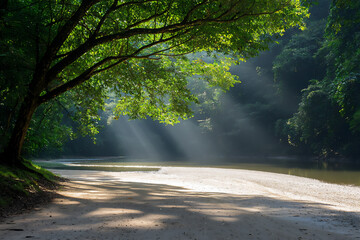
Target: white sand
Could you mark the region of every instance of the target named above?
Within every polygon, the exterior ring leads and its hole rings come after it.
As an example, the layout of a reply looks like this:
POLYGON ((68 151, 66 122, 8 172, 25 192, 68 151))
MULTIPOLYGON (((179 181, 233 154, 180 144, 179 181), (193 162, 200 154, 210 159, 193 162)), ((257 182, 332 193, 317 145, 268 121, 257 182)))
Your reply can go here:
POLYGON ((316 180, 280 174, 243 170, 208 168, 198 168, 164 167, 158 172, 108 172, 61 170, 53 171, 72 180, 59 194, 52 204, 31 213, 13 217, 0 225, 0 239, 150 239, 202 239, 206 240, 219 239, 315 239, 360 239, 360 187, 346 186, 323 183, 316 180))

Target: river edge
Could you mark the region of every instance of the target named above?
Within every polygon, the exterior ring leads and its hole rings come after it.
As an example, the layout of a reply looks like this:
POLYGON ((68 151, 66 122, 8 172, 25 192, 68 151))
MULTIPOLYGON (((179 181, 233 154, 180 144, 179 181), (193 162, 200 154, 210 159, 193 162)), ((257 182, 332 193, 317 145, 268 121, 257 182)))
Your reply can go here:
POLYGON ((315 180, 280 174, 255 171, 231 169, 164 167, 158 172, 107 172, 63 170, 52 171, 71 180, 48 207, 38 209, 34 212, 7 219, 5 224, 0 225, 2 232, 0 239, 21 239, 21 237, 31 236, 35 239, 48 239, 55 234, 62 239, 95 239, 102 234, 100 239, 117 239, 115 234, 120 235, 125 239, 276 239, 357 239, 359 233, 360 219, 360 188, 326 183, 315 180), (13 229, 23 229, 18 232, 8 230, 9 226, 13 229))
POLYGON ((100 157, 98 158, 82 158, 42 160, 37 160, 34 162, 45 168, 52 169, 59 169, 72 170, 70 169, 85 170, 114 171, 128 171, 129 166, 133 171, 137 167, 142 167, 141 171, 145 171, 145 167, 151 170, 151 168, 170 167, 203 167, 252 170, 285 174, 315 179, 329 183, 348 185, 360 186, 360 165, 350 162, 331 162, 315 161, 312 159, 304 159, 285 157, 257 157, 249 158, 249 157, 229 159, 221 159, 217 158, 202 160, 189 160, 160 161, 153 159, 129 159, 125 157, 100 157))

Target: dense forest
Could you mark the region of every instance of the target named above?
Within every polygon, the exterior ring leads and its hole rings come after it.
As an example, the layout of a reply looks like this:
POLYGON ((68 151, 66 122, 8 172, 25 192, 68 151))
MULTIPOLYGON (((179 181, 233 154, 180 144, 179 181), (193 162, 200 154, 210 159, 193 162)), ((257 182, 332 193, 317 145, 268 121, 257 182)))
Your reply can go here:
POLYGON ((232 100, 236 103, 235 107, 224 104, 214 115, 214 124, 213 128, 215 136, 227 146, 231 146, 231 151, 237 154, 262 154, 319 156, 325 158, 339 158, 358 159, 360 155, 360 54, 360 34, 360 1, 338 1, 320 0, 310 8, 311 15, 307 22, 307 28, 303 31, 297 30, 289 31, 282 37, 267 51, 252 59, 246 63, 232 68, 233 72, 238 75, 242 83, 235 86, 230 92, 232 100), (260 135, 256 129, 249 129, 249 122, 262 131, 260 135))
POLYGON ((307 22, 307 29, 303 31, 296 30, 288 32, 270 50, 251 60, 247 63, 232 69, 238 75, 242 83, 234 87, 229 93, 243 113, 241 119, 233 120, 235 109, 230 110, 224 105, 214 119, 214 129, 216 136, 232 147, 232 151, 237 148, 239 154, 247 150, 251 154, 255 153, 318 156, 325 158, 345 158, 358 159, 360 152, 360 122, 359 59, 360 4, 357 0, 345 2, 321 0, 310 9, 311 15, 307 22), (245 120, 257 125, 271 140, 263 142, 264 134, 256 137, 257 133, 248 129, 245 120))
MULTIPOLYGON (((299 29, 299 19, 304 17, 305 12, 287 13, 289 26, 282 26, 282 14, 267 22, 268 36, 241 50, 241 56, 249 59, 244 63, 238 57, 235 65, 225 59, 231 47, 244 45, 242 38, 252 38, 249 33, 239 32, 237 40, 226 40, 208 31, 221 31, 214 28, 201 30, 204 38, 195 44, 202 45, 197 50, 213 50, 212 57, 204 53, 190 55, 187 60, 174 61, 171 57, 193 51, 190 44, 177 49, 180 40, 187 43, 190 39, 173 40, 177 30, 169 30, 168 40, 175 48, 165 54, 161 49, 151 50, 155 41, 162 41, 165 36, 145 35, 149 39, 129 38, 136 53, 137 49, 149 48, 153 53, 145 52, 148 58, 143 60, 135 54, 124 66, 116 70, 122 72, 117 83, 107 80, 115 77, 118 72, 111 72, 94 77, 78 86, 57 94, 71 82, 68 78, 76 79, 87 71, 84 67, 92 68, 91 61, 99 61, 116 45, 107 45, 100 49, 93 49, 59 72, 39 94, 44 101, 37 109, 31 120, 22 151, 25 156, 39 157, 106 155, 125 155, 131 139, 130 132, 124 132, 123 141, 119 143, 114 137, 114 125, 126 125, 123 115, 128 115, 132 118, 144 118, 148 116, 171 124, 174 118, 191 116, 191 110, 184 106, 196 102, 191 106, 195 116, 190 121, 197 126, 202 136, 193 140, 200 141, 207 139, 209 145, 216 147, 222 156, 233 157, 247 155, 297 155, 358 159, 360 155, 360 1, 319 0, 311 6, 305 29, 299 29), (171 94, 172 107, 168 108, 162 102, 175 88, 179 94, 171 94), (165 61, 148 61, 152 57, 166 57, 171 56, 165 61), (209 41, 215 41, 222 46, 206 48, 209 41), (157 81, 166 78, 173 79, 174 72, 181 81, 157 81), (177 73, 191 71, 193 78, 177 73), (138 86, 142 86, 147 92, 139 91, 138 86), (123 94, 114 94, 118 88, 123 94), (296 26, 283 33, 283 29, 296 26), (228 92, 222 91, 234 85, 228 92), (155 90, 154 81, 159 84, 155 90), (186 85, 191 91, 184 91, 186 85), (117 104, 119 98, 122 105, 117 104)), ((49 44, 44 40, 55 39, 57 27, 67 19, 72 6, 64 6, 53 15, 51 3, 42 5, 34 2, 35 8, 30 8, 22 1, 15 1, 11 11, 1 10, 0 101, 0 149, 4 149, 11 136, 32 76, 49 44)), ((65 43, 52 64, 55 69, 78 49, 71 44, 82 47, 88 43, 82 40, 88 38, 91 31, 97 32, 96 24, 100 22, 89 17, 88 21, 94 25, 80 24, 65 43)), ((165 129, 170 128, 148 119, 144 121, 151 134, 163 139, 163 149, 167 150, 167 156, 182 155, 177 148, 178 141, 171 141, 165 129)), ((136 17, 130 20, 140 24, 161 15, 161 7, 152 5, 144 10, 144 21, 136 17), (148 9, 156 11, 153 16, 146 16, 148 9)), ((129 47, 129 40, 116 44, 122 50, 129 47)), ((115 62, 108 62, 98 71, 115 66, 115 62)), ((258 25, 248 27, 258 32, 258 25)), ((171 131, 175 134, 180 134, 181 130, 171 131)), ((95 11, 105 11, 99 6, 95 11)), ((99 34, 98 39, 106 38, 99 34)))

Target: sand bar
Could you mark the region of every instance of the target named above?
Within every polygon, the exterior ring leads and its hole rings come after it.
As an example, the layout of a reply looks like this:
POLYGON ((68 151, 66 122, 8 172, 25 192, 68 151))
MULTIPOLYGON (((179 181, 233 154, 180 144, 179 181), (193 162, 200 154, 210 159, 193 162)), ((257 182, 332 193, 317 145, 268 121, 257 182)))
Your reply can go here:
POLYGON ((165 239, 202 239, 206 240, 219 239, 338 239, 360 239, 360 187, 327 184, 316 180, 280 174, 233 169, 179 167, 163 167, 159 172, 114 172, 59 170, 53 171, 71 180, 65 186, 51 204, 38 209, 30 213, 12 217, 0 224, 0 239, 165 239))

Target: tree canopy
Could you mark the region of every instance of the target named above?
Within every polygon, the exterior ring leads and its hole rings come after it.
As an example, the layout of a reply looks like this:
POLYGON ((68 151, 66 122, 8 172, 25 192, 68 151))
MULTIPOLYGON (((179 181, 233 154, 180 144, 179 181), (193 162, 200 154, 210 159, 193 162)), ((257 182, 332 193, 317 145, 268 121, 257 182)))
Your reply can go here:
POLYGON ((118 100, 115 112, 119 115, 125 114, 133 118, 148 116, 169 123, 177 122, 178 117, 186 118, 191 115, 189 104, 197 100, 187 88, 187 78, 194 75, 208 80, 211 84, 227 89, 237 82, 236 78, 221 75, 227 67, 220 59, 210 63, 196 59, 190 59, 185 56, 194 52, 223 53, 233 56, 234 61, 254 56, 260 51, 266 49, 268 44, 274 39, 274 35, 281 34, 288 28, 295 27, 304 28, 303 19, 308 16, 306 1, 294 0, 259 1, 217 0, 86 0, 82 1, 70 0, 30 1, 16 0, 8 3, 1 16, 1 25, 2 61, 3 66, 14 62, 10 69, 2 68, 1 77, 1 96, 3 109, 9 109, 8 124, 2 124, 7 130, 12 129, 12 133, 4 152, 7 160, 13 162, 19 158, 24 140, 36 109, 41 105, 56 101, 60 106, 64 106, 61 100, 74 105, 74 114, 78 119, 90 124, 97 121, 97 110, 103 108, 108 92, 116 92, 118 100), (19 68, 27 69, 22 75, 17 72, 19 68), (13 76, 10 71, 17 71, 13 76))

